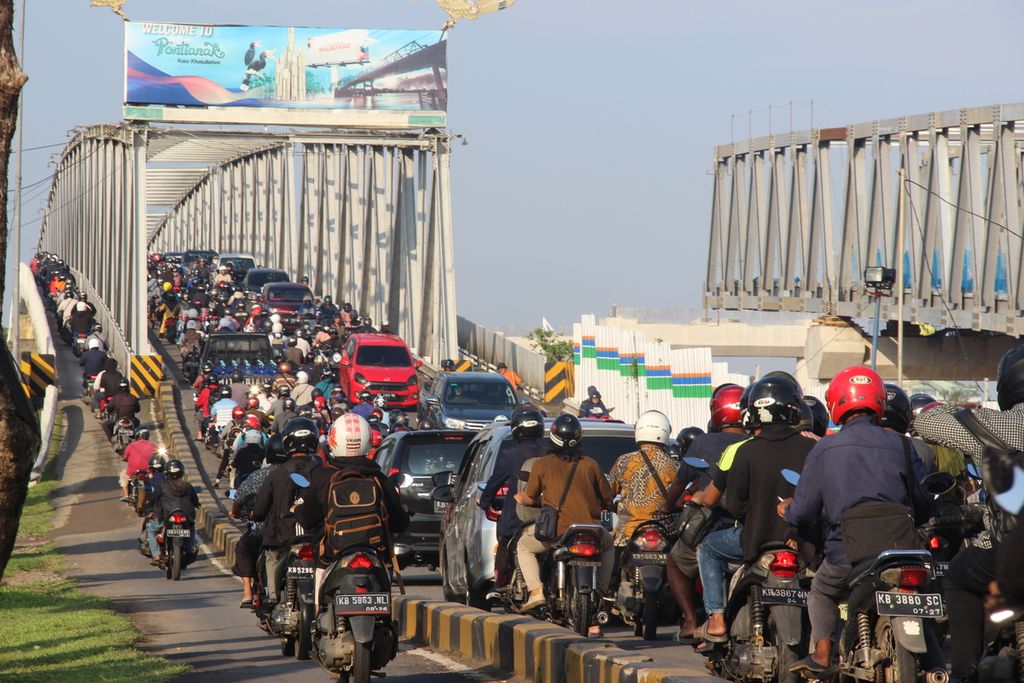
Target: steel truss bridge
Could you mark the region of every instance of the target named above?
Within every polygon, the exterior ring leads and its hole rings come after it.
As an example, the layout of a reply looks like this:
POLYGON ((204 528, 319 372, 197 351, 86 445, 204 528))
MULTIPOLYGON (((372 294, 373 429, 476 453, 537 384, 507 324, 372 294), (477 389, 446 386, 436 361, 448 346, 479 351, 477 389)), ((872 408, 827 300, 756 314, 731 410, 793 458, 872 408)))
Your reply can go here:
POLYGON ((864 267, 879 264, 904 271, 891 296, 882 299, 882 319, 896 321, 898 297, 903 296, 903 320, 944 328, 1024 335, 1024 283, 1022 226, 1024 130, 1024 103, 939 112, 768 136, 716 146, 705 305, 713 309, 810 312, 848 318, 871 316, 871 301, 863 286, 864 267), (897 245, 902 202, 903 250, 897 245))
POLYGON ((348 301, 377 322, 388 321, 416 353, 436 360, 457 356, 457 344, 449 167, 450 135, 433 129, 422 132, 329 131, 251 132, 112 124, 80 129, 62 152, 52 184, 38 248, 61 255, 108 309, 119 356, 151 354, 147 325, 147 253, 201 248, 252 254, 260 265, 285 269, 295 280, 306 274, 315 293, 333 295, 336 302, 348 301))

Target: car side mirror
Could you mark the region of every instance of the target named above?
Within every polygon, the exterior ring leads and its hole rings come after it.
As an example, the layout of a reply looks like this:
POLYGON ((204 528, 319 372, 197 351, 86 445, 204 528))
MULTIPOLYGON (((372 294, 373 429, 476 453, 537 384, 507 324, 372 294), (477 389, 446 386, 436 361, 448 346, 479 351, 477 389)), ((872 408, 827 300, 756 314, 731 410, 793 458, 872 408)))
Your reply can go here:
POLYGON ((442 485, 433 489, 431 493, 431 499, 436 502, 445 503, 454 503, 454 487, 451 485, 442 485))
POLYGON ((424 363, 422 360, 418 359, 414 362, 414 367, 418 369, 423 367, 424 363))
POLYGON ((434 487, 446 486, 450 486, 454 485, 455 479, 455 473, 452 471, 442 471, 432 475, 432 483, 434 487))

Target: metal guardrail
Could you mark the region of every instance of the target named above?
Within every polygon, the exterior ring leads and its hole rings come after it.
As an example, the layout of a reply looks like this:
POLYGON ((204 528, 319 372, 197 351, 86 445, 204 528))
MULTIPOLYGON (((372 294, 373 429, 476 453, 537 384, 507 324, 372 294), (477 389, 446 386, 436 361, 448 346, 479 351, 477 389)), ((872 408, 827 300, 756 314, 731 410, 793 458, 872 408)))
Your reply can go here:
POLYGON ((75 278, 79 289, 85 292, 89 299, 96 309, 96 318, 103 327, 103 334, 107 337, 108 350, 111 356, 117 360, 119 369, 126 374, 130 373, 131 363, 131 358, 134 354, 133 350, 125 338, 124 333, 102 299, 86 276, 81 272, 72 268, 71 271, 75 278))
POLYGON ((545 384, 545 369, 546 357, 526 347, 511 341, 503 334, 472 322, 460 316, 457 321, 459 351, 468 357, 483 359, 480 364, 489 369, 494 369, 495 364, 503 361, 521 377, 525 385, 542 392, 545 384))

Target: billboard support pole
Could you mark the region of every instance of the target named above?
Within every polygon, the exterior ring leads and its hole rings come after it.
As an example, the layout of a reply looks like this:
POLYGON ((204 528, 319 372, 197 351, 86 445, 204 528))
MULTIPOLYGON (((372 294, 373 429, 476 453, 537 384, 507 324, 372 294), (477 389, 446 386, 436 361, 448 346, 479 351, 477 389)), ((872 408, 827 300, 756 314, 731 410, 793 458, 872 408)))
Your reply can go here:
POLYGON ((151 353, 146 322, 147 314, 146 288, 147 284, 146 254, 147 228, 146 175, 147 136, 145 129, 133 128, 132 134, 133 184, 133 208, 134 214, 130 233, 129 266, 131 274, 128 297, 130 328, 128 340, 135 354, 146 355, 151 353))

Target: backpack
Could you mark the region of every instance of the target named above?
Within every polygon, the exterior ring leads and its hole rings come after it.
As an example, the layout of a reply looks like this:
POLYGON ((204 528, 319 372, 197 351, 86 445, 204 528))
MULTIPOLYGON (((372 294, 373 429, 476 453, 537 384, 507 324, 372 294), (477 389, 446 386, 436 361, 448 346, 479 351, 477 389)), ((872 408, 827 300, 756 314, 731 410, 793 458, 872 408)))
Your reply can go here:
POLYGON ((329 561, 337 558, 340 552, 355 545, 367 545, 386 553, 390 546, 387 509, 383 499, 383 492, 375 477, 363 475, 356 470, 345 468, 332 474, 328 488, 324 536, 321 542, 320 557, 329 561))

